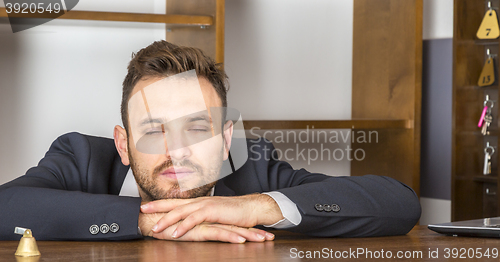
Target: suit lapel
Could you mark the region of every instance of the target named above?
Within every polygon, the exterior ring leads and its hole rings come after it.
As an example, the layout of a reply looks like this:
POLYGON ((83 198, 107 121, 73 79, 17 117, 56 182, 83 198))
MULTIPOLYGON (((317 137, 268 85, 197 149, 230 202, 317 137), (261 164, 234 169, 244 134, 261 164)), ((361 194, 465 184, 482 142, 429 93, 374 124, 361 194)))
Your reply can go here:
POLYGON ((110 194, 117 195, 119 195, 121 189, 125 179, 127 172, 128 174, 129 166, 124 166, 120 160, 119 164, 115 163, 113 170, 113 174, 111 174, 111 178, 109 190, 110 190, 110 194))
POLYGON ((225 179, 224 178, 216 182, 214 196, 236 196, 235 191, 228 187, 225 183, 225 179))

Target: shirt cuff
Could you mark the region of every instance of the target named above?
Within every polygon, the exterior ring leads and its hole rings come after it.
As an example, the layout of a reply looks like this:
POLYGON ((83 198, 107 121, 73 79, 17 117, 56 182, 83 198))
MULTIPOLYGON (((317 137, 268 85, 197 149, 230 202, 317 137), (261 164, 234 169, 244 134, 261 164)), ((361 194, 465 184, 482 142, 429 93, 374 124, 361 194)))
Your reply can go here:
POLYGON ((276 191, 261 193, 267 195, 274 199, 278 205, 284 218, 281 220, 271 225, 263 225, 266 227, 271 227, 277 229, 283 229, 293 227, 299 225, 302 219, 301 215, 295 203, 293 202, 287 197, 283 193, 276 191))

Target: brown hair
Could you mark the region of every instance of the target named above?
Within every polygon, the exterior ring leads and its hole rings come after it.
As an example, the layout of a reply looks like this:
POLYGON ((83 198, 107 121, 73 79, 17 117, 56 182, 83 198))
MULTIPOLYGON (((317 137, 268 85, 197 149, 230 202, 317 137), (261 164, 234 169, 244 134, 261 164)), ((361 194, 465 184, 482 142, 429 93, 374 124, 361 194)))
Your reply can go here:
POLYGON ((123 87, 121 107, 121 113, 122 121, 126 131, 128 132, 128 102, 133 89, 138 81, 146 77, 166 77, 183 72, 195 69, 198 77, 203 77, 211 83, 221 100, 223 107, 227 107, 227 100, 226 95, 229 88, 228 78, 225 72, 219 64, 216 64, 214 60, 203 53, 200 49, 196 48, 179 46, 163 40, 154 42, 133 55, 128 67, 128 72, 123 82, 123 87))

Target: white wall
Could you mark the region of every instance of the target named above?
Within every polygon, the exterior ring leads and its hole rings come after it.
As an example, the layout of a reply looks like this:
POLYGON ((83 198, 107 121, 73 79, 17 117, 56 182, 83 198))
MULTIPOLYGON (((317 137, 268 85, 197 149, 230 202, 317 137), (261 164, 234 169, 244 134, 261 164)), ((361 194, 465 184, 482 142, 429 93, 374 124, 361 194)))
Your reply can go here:
POLYGON ((351 115, 353 0, 272 0, 227 0, 226 5, 226 69, 230 78, 231 88, 228 100, 231 106, 237 106, 247 119, 349 119, 351 115))
MULTIPOLYGON (((0 101, 0 146, 0 165, 3 169, 0 173, 0 184, 24 174, 29 167, 35 166, 44 155, 53 140, 63 133, 74 131, 100 136, 111 137, 114 125, 121 124, 120 116, 121 84, 126 73, 126 68, 132 53, 156 40, 165 38, 165 26, 160 24, 149 24, 114 22, 74 21, 57 19, 35 28, 13 34, 5 17, 0 22, 0 101)), ((164 1, 135 1, 131 0, 109 1, 88 0, 80 2, 76 9, 89 10, 162 13, 165 9, 164 1)))
POLYGON ((424 10, 423 15, 423 40, 446 38, 453 38, 453 16, 454 4, 453 0, 424 0, 423 5, 424 10))
MULTIPOLYGON (((226 60, 225 67, 230 79, 231 87, 228 97, 229 106, 238 108, 245 119, 260 120, 290 120, 351 119, 353 0, 235 0, 226 0, 226 60)), ((320 158, 309 163, 301 157, 296 157, 290 162, 295 169, 303 167, 311 171, 336 175, 350 175, 350 163, 346 158, 341 161, 327 161, 326 154, 322 162, 320 158)), ((298 151, 295 143, 275 143, 276 148, 283 150, 292 149, 295 156, 303 149, 313 148, 319 151, 321 145, 317 143, 302 144, 298 151)), ((333 150, 337 148, 345 149, 350 143, 327 144, 323 145, 333 150)))

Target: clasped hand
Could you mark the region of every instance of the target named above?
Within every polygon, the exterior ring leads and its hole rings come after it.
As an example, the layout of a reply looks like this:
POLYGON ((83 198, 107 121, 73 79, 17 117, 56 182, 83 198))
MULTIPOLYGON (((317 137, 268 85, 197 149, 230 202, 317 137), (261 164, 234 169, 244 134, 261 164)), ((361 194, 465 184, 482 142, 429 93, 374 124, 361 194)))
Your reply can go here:
POLYGON ((142 205, 139 220, 139 225, 143 234, 160 239, 188 241, 218 241, 236 243, 242 243, 246 241, 253 241, 258 242, 274 239, 274 235, 263 230, 251 227, 258 225, 271 225, 283 219, 279 206, 272 198, 264 194, 254 194, 245 196, 229 197, 204 197, 188 199, 169 199, 153 201, 142 205))

